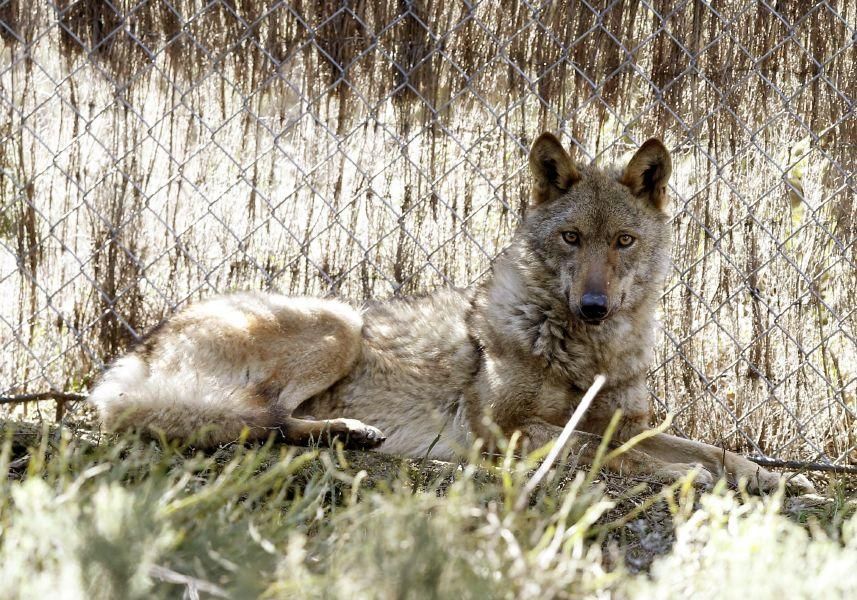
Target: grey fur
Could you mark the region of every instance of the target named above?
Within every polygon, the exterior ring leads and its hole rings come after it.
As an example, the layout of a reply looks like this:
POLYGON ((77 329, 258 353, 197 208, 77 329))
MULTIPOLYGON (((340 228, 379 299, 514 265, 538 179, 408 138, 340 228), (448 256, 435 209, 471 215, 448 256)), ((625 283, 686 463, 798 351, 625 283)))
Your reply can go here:
MULTIPOLYGON (((478 438, 488 451, 502 438, 520 432, 522 448, 537 448, 554 440, 596 375, 603 372, 608 379, 571 442, 583 462, 591 462, 601 434, 617 409, 623 413, 616 439, 622 442, 649 428, 650 412, 645 380, 652 356, 655 309, 669 265, 670 225, 664 208, 666 183, 671 171, 669 154, 658 140, 648 140, 624 169, 606 170, 576 165, 554 137, 546 133, 535 142, 530 159, 534 180, 534 201, 510 245, 494 263, 491 275, 479 286, 465 290, 443 289, 424 297, 369 304, 360 313, 340 302, 254 293, 213 298, 177 315, 145 344, 117 362, 91 394, 108 427, 153 427, 180 438, 194 438, 202 423, 211 426, 202 441, 211 445, 233 439, 245 425, 258 438, 277 428, 293 444, 339 437, 352 444, 407 456, 449 459, 467 453, 478 438), (605 299, 606 314, 594 320, 580 304, 587 293, 605 299)), ((659 433, 605 466, 616 471, 675 479, 695 469, 697 480, 710 485, 716 475, 747 480, 752 490, 774 490, 781 478, 741 457, 704 444, 659 433)), ((792 487, 811 489, 805 478, 792 478, 792 487)))

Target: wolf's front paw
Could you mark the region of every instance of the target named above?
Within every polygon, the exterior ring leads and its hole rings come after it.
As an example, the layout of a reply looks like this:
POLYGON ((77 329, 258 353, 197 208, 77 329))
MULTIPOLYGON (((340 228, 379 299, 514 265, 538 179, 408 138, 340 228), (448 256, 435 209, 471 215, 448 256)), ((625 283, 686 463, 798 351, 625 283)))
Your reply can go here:
POLYGON ((378 429, 355 419, 341 418, 331 420, 330 435, 333 438, 338 438, 344 445, 347 449, 372 449, 378 447, 386 440, 386 436, 378 429))
POLYGON ((690 473, 694 474, 693 484, 709 490, 713 485, 715 480, 714 476, 700 464, 684 463, 670 463, 655 471, 655 476, 661 480, 670 483, 677 481, 685 477, 690 473))
POLYGON ((804 475, 785 472, 783 473, 776 473, 768 471, 757 465, 753 471, 744 475, 747 481, 747 490, 752 493, 761 494, 767 494, 776 491, 779 487, 781 481, 785 481, 785 490, 788 495, 814 494, 815 490, 814 485, 804 475))
POLYGON ((755 464, 748 461, 747 468, 737 469, 734 479, 730 477, 730 482, 734 485, 740 485, 741 480, 746 481, 746 490, 751 493, 760 495, 774 492, 778 488, 781 478, 779 474, 771 472, 755 464))
POLYGON ((797 495, 816 494, 816 489, 810 480, 804 474, 785 472, 781 474, 786 481, 786 492, 790 495, 797 495))

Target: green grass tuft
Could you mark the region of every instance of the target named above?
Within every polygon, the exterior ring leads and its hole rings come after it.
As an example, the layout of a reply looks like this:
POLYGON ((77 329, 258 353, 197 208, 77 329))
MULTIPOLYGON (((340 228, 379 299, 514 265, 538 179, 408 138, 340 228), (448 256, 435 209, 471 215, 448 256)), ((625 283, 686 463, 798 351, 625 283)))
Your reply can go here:
POLYGON ((260 447, 233 446, 208 455, 127 436, 94 446, 68 436, 59 440, 42 434, 32 449, 14 445, 8 435, 0 460, 0 572, 6 598, 46 597, 61 590, 63 598, 130 598, 175 597, 189 591, 202 597, 413 598, 731 597, 755 590, 755 595, 822 596, 853 594, 857 589, 857 523, 843 498, 831 499, 820 512, 797 511, 794 519, 780 513, 781 496, 758 500, 724 489, 702 496, 687 482, 661 489, 643 482, 633 485, 560 467, 552 472, 527 502, 519 502, 535 462, 509 458, 497 466, 428 464, 333 450, 300 450, 271 444, 260 447), (650 555, 637 574, 640 553, 650 555))

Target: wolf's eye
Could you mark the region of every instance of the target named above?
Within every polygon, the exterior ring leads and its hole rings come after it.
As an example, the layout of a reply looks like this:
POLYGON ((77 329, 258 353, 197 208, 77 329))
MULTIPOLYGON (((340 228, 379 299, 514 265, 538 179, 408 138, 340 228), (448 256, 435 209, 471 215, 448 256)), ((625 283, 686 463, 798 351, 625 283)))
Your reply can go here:
POLYGON ((619 247, 625 248, 630 246, 635 242, 635 238, 627 234, 623 234, 618 237, 617 243, 619 247))
POLYGON ((562 237, 565 242, 570 245, 578 245, 580 240, 578 233, 574 232, 567 231, 562 233, 562 237))

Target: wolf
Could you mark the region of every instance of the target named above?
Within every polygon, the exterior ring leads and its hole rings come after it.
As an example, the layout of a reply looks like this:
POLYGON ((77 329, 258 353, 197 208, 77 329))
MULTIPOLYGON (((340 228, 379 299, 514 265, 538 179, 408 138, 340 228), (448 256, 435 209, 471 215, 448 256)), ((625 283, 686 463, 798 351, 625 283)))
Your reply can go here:
MULTIPOLYGON (((598 373, 606 375, 606 383, 585 415, 570 443, 581 464, 592 464, 602 436, 615 412, 622 411, 612 442, 620 444, 649 429, 652 420, 645 379, 653 357, 656 306, 670 265, 671 236, 667 186, 672 170, 670 153, 659 139, 648 139, 624 166, 605 169, 577 164, 553 134, 544 133, 534 141, 528 157, 534 191, 519 229, 484 281, 467 289, 441 289, 423 297, 373 302, 359 310, 339 300, 250 292, 223 295, 196 303, 169 319, 107 370, 89 397, 108 429, 136 428, 209 447, 242 438, 264 440, 274 433, 290 444, 328 443, 339 438, 349 447, 368 448, 403 456, 449 460, 466 454, 477 439, 490 449, 498 436, 510 438, 517 432, 522 446, 536 449, 554 441, 598 373)), ((659 432, 603 466, 618 473, 674 480, 695 471, 696 481, 709 486, 720 476, 758 492, 771 492, 785 476, 792 490, 812 491, 806 477, 775 474, 730 451, 659 432)))

